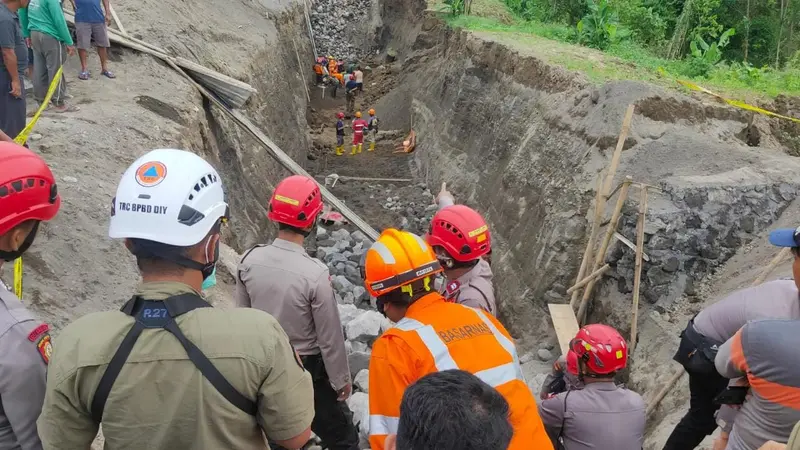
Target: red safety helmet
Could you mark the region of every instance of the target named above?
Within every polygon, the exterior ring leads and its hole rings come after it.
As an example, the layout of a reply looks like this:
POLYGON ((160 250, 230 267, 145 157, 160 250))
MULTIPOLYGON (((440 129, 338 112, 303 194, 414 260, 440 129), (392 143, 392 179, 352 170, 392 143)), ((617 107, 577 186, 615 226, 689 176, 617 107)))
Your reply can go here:
POLYGON ((51 220, 57 213, 61 203, 54 177, 50 169, 42 158, 33 152, 15 143, 9 142, 0 142, 0 235, 4 234, 23 222, 30 220, 44 221, 51 220))
POLYGON ((427 243, 433 247, 442 247, 455 260, 459 262, 467 262, 475 260, 487 254, 491 248, 491 235, 484 219, 475 210, 463 205, 452 205, 442 209, 432 218, 430 232, 426 236, 427 243))
POLYGON ((600 324, 593 324, 582 327, 570 344, 570 349, 576 353, 576 357, 584 362, 592 374, 605 375, 613 373, 626 367, 628 358, 628 349, 624 338, 614 328, 600 324))
POLYGON ((342 119, 346 116, 345 115, 343 112, 338 112, 337 114, 337 118, 342 119))
POLYGON ((269 209, 268 218, 273 221, 285 224, 297 228, 304 229, 312 225, 323 208, 321 193, 318 185, 313 179, 304 176, 294 175, 285 179, 278 184, 269 203, 269 209))
POLYGON ((567 354, 566 361, 566 368, 569 373, 573 375, 578 375, 578 356, 573 350, 569 350, 567 354))

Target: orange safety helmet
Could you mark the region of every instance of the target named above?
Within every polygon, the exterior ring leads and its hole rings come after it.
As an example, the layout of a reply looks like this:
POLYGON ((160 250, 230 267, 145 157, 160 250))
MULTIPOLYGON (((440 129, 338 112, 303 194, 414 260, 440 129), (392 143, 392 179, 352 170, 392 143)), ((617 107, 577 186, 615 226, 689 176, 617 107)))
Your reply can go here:
POLYGON ((362 117, 362 113, 359 111, 355 113, 355 117, 357 118, 361 118, 362 117))
POLYGON ((370 115, 375 115, 376 112, 375 109, 370 109, 369 112, 370 115))
POLYGON ((378 297, 422 279, 443 271, 433 251, 421 237, 411 233, 390 228, 383 231, 380 237, 365 253, 363 268, 366 289, 373 297, 378 297))

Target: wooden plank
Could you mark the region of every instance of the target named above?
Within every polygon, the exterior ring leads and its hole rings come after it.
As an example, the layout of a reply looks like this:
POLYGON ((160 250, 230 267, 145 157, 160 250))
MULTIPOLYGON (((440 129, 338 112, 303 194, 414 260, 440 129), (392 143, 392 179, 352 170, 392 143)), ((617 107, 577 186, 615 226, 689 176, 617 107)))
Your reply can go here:
POLYGON ((604 274, 610 268, 610 264, 606 264, 599 269, 598 269, 576 284, 567 290, 567 294, 570 294, 581 287, 582 287, 598 278, 604 274))
MULTIPOLYGON (((124 35, 113 29, 108 29, 109 41, 154 56, 165 61, 171 61, 181 68, 189 71, 206 86, 232 107, 239 108, 243 106, 252 95, 258 91, 248 84, 212 70, 184 58, 170 55, 167 51, 132 37, 124 35)), ((68 12, 64 12, 67 23, 74 25, 74 15, 68 12)))
MULTIPOLYGON (((632 250, 636 251, 636 247, 634 243, 618 232, 614 232, 614 238, 618 240, 627 246, 632 250)), ((644 252, 643 251, 642 256, 642 257, 645 261, 649 262, 650 261, 650 257, 644 252)))
MULTIPOLYGON (((595 238, 598 230, 600 221, 602 217, 602 211, 600 208, 602 197, 602 178, 598 177, 596 192, 595 207, 595 211, 594 218, 589 236, 575 283, 576 284, 581 281, 588 270, 595 238)), ((580 292, 577 290, 572 293, 570 301, 570 305, 573 309, 577 303, 580 292)))
POLYGON ((635 266, 633 300, 631 326, 631 334, 629 346, 631 355, 635 351, 638 327, 638 314, 640 294, 641 280, 643 265, 642 259, 644 240, 644 230, 646 222, 647 202, 647 187, 640 190, 640 196, 639 213, 637 227, 637 240, 635 260, 635 266))
POLYGON ((566 355, 569 349, 569 343, 575 336, 579 329, 578 323, 573 308, 568 304, 548 304, 549 311, 558 340, 562 355, 566 355))
POLYGON ((788 258, 791 254, 791 248, 783 248, 776 254, 766 268, 762 272, 754 281, 750 286, 756 286, 762 284, 773 270, 774 270, 776 266, 788 258))

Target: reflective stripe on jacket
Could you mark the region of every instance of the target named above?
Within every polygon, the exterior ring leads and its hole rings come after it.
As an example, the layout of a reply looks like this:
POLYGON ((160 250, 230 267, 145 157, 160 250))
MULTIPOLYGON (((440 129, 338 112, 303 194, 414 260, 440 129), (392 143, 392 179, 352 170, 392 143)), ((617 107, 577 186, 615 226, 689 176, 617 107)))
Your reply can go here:
POLYGON ((371 449, 383 450, 386 435, 397 433, 400 405, 404 389, 428 373, 451 369, 461 369, 474 374, 499 391, 510 404, 510 420, 515 431, 509 450, 552 449, 552 445, 544 429, 532 394, 525 382, 514 343, 502 324, 489 314, 457 304, 446 302, 440 294, 432 293, 415 302, 409 307, 405 317, 395 327, 388 330, 375 342, 370 362, 370 421, 369 428, 371 449))

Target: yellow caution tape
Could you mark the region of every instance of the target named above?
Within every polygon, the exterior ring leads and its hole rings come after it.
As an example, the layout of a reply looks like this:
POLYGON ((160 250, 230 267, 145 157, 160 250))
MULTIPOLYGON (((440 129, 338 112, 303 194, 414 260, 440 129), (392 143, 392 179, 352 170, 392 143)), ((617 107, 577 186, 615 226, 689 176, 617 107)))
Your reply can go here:
MULTIPOLYGON (((42 113, 46 108, 55 92, 62 77, 63 67, 59 68, 49 86, 48 91, 44 100, 30 122, 27 125, 14 139, 14 142, 20 145, 25 145, 32 130, 38 121, 42 113)), ((23 296, 23 262, 21 257, 14 261, 14 285, 13 287, 15 295, 21 300, 23 296)))
POLYGON ((22 297, 23 286, 22 282, 23 266, 22 258, 15 259, 14 268, 14 293, 21 301, 22 297))
POLYGON ((694 83, 683 80, 675 80, 680 84, 692 90, 704 93, 715 97, 723 101, 732 106, 739 108, 759 113, 765 115, 775 117, 792 121, 796 123, 800 123, 800 119, 783 115, 755 106, 746 103, 742 101, 729 99, 694 83))
POLYGON ((27 125, 14 139, 14 142, 20 145, 25 145, 32 130, 38 121, 42 112, 45 110, 51 99, 62 77, 63 69, 63 65, 56 73, 48 89, 48 91, 44 100, 30 122, 27 125))

